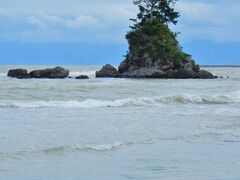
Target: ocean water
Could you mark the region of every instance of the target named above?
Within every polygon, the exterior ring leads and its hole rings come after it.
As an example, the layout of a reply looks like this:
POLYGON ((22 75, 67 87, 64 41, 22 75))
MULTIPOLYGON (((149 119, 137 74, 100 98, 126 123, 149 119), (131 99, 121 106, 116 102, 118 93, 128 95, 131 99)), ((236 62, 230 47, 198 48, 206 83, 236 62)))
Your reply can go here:
MULTIPOLYGON (((7 78, 7 70, 18 66, 0 66, 0 180, 163 180, 206 180, 210 179, 219 180, 236 180, 240 179, 240 79, 240 68, 206 68, 217 75, 231 78, 208 80, 197 80, 105 79, 94 79, 94 73, 100 67, 68 67, 73 77, 82 74, 90 75, 90 80, 65 79, 61 80, 35 79, 22 80, 7 78)), ((38 67, 22 66, 28 70, 42 68, 38 67)))

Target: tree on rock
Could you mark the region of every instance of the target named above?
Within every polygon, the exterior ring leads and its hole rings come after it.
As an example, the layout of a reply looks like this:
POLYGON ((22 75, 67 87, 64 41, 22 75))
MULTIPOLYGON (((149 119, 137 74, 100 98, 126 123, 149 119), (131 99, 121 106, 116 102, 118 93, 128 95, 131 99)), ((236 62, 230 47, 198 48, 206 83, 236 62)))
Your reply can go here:
POLYGON ((124 77, 143 78, 141 77, 148 78, 212 78, 211 73, 201 72, 199 66, 195 64, 195 62, 190 55, 184 53, 176 37, 178 35, 170 30, 168 24, 170 23, 177 24, 177 18, 179 17, 179 13, 174 10, 174 6, 177 0, 134 0, 133 3, 139 7, 139 12, 137 15, 137 19, 131 19, 136 23, 131 28, 131 30, 127 33, 126 38, 129 44, 129 49, 125 59, 119 66, 118 70, 124 77))
POLYGON ((152 21, 156 18, 161 20, 163 23, 168 24, 170 23, 177 24, 177 18, 179 17, 179 13, 174 10, 174 6, 177 0, 134 0, 134 4, 139 6, 139 12, 137 15, 137 19, 131 19, 134 20, 136 23, 139 19, 140 21, 140 23, 138 24, 142 25, 148 20, 152 21))
MULTIPOLYGON (((135 24, 127 34, 126 38, 129 44, 129 51, 127 55, 126 61, 128 61, 130 65, 130 69, 137 69, 143 67, 148 67, 157 66, 160 68, 180 68, 186 62, 187 62, 190 56, 183 52, 176 38, 176 34, 171 31, 168 26, 168 22, 169 23, 177 24, 177 17, 179 17, 179 13, 174 10, 173 6, 177 0, 133 0, 134 4, 138 5, 139 9, 138 18, 134 20, 135 24)), ((120 66, 121 73, 124 70, 120 66)), ((126 67, 123 68, 126 69, 126 67)))

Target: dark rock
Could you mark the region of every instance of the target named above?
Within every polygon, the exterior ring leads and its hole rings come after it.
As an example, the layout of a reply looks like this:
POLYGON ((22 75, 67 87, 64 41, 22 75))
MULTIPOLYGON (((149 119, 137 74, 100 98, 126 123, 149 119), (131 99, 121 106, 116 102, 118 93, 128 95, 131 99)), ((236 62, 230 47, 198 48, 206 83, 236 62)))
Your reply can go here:
POLYGON ((200 70, 199 73, 198 73, 196 78, 205 79, 214 79, 214 76, 209 72, 205 70, 200 70))
POLYGON ((27 70, 23 69, 12 69, 14 70, 9 70, 7 76, 14 78, 23 79, 25 79, 30 78, 28 73, 27 70))
POLYGON ((114 67, 109 64, 108 64, 104 66, 103 67, 100 71, 97 71, 96 73, 96 77, 99 78, 114 77, 118 77, 122 76, 120 74, 115 67, 114 67))
POLYGON ((200 71, 200 65, 196 64, 198 65, 194 65, 193 67, 193 71, 198 72, 200 71))
POLYGON ((188 79, 189 78, 193 79, 197 78, 197 73, 195 72, 191 69, 182 69, 184 70, 179 70, 179 72, 175 78, 184 79, 188 79))
POLYGON ((122 74, 122 77, 129 78, 153 78, 172 79, 213 79, 215 78, 212 74, 207 71, 203 70, 201 70, 198 72, 196 72, 191 69, 179 69, 181 70, 175 69, 171 69, 167 71, 161 70, 157 68, 151 67, 153 68, 143 68, 131 71, 126 72, 122 74))
MULTIPOLYGON (((182 62, 178 65, 177 66, 170 62, 164 63, 166 64, 162 64, 159 62, 155 62, 154 64, 150 65, 151 64, 142 66, 136 63, 137 62, 133 63, 130 64, 128 60, 125 60, 120 64, 119 69, 119 73, 121 73, 120 77, 133 78, 155 78, 184 79, 211 79, 215 78, 211 73, 205 70, 200 70, 200 66, 195 64, 193 60, 185 60, 185 62, 182 62)), ((140 62, 141 65, 143 60, 143 58, 140 62)))
POLYGON ((69 70, 67 70, 61 67, 57 67, 53 68, 49 68, 40 70, 35 70, 29 73, 30 77, 33 78, 48 78, 53 79, 60 78, 64 78, 68 77, 69 73, 69 70))
POLYGON ((72 79, 74 78, 70 76, 67 78, 72 79))
POLYGON ((74 79, 88 79, 90 78, 86 75, 81 75, 79 76, 78 76, 74 79))
POLYGON ((120 73, 124 73, 124 72, 128 71, 129 67, 128 61, 126 58, 120 65, 118 68, 118 72, 120 73))
POLYGON ((162 71, 157 69, 151 68, 140 68, 142 69, 131 70, 133 71, 128 71, 124 73, 123 72, 124 77, 129 78, 161 78, 166 74, 162 71))

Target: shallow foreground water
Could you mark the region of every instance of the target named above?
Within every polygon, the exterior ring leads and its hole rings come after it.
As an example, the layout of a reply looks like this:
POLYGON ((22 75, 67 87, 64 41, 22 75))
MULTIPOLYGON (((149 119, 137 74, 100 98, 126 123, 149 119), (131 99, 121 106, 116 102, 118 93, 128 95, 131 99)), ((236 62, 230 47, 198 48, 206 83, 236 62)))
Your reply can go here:
MULTIPOLYGON (((6 74, 9 69, 17 67, 0 66, 0 179, 7 180, 118 180, 134 179, 139 180, 179 179, 183 180, 224 179, 240 179, 240 158, 239 154, 240 146, 240 68, 208 68, 208 70, 219 76, 230 76, 230 78, 209 80, 172 80, 94 79, 94 72, 100 67, 68 67, 73 77, 82 74, 90 75, 90 80, 82 80, 68 79, 60 80, 36 79, 20 80, 8 78, 6 74)), ((42 67, 24 67, 30 70, 42 67)))

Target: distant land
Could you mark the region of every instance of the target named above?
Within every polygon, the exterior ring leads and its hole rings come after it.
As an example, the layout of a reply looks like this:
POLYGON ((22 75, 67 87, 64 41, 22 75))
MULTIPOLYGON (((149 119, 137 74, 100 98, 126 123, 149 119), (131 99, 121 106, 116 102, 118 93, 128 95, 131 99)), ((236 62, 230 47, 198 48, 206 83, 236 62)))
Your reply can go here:
POLYGON ((199 65, 202 67, 214 67, 212 68, 217 67, 215 68, 220 67, 226 67, 239 68, 240 66, 240 65, 199 65))

